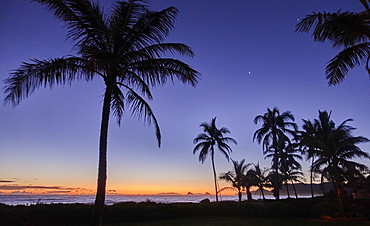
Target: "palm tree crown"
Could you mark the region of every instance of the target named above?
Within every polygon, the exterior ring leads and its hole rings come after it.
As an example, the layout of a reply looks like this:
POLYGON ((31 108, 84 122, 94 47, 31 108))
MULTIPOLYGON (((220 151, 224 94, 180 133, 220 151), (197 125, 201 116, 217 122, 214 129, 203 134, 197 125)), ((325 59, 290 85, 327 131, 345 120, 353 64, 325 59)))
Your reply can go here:
POLYGON ((193 52, 189 46, 179 43, 163 43, 164 39, 172 29, 178 12, 176 8, 170 7, 160 11, 149 10, 146 2, 141 0, 117 1, 113 6, 111 11, 107 13, 96 3, 89 0, 36 0, 40 3, 46 5, 47 9, 53 13, 57 19, 64 21, 68 30, 67 37, 73 41, 77 56, 69 55, 59 58, 43 60, 34 59, 29 63, 24 63, 5 80, 5 103, 10 103, 14 106, 41 87, 69 84, 76 80, 89 81, 100 77, 105 85, 100 135, 99 150, 98 188, 92 225, 101 225, 102 213, 105 197, 106 173, 107 141, 109 118, 111 114, 115 116, 119 125, 123 115, 127 110, 133 115, 143 119, 150 123, 154 123, 157 141, 159 147, 161 142, 161 134, 157 120, 147 101, 152 99, 151 87, 163 84, 168 80, 178 79, 184 83, 194 85, 198 82, 199 73, 184 62, 167 56, 172 54, 193 57, 193 52))
POLYGON ((210 124, 205 122, 200 125, 203 129, 203 133, 199 134, 192 142, 196 145, 193 150, 193 155, 199 150, 199 161, 203 163, 206 159, 209 154, 211 159, 214 177, 216 197, 216 201, 218 201, 218 194, 217 196, 218 191, 217 180, 216 172, 214 162, 214 158, 215 150, 214 146, 217 146, 220 152, 224 155, 227 160, 229 160, 229 155, 232 151, 232 150, 228 143, 232 143, 237 144, 236 140, 232 138, 223 136, 230 133, 229 129, 223 127, 219 129, 216 126, 216 117, 212 119, 210 124))
POLYGON ((335 85, 343 81, 348 74, 350 68, 353 68, 366 62, 366 68, 370 75, 369 65, 370 49, 369 37, 370 39, 370 28, 369 24, 370 20, 370 12, 367 1, 362 2, 367 10, 359 13, 338 11, 334 13, 329 13, 325 12, 308 15, 296 25, 296 32, 308 32, 312 29, 313 30, 312 35, 315 41, 323 42, 327 40, 331 42, 333 46, 342 49, 334 58, 329 61, 326 67, 326 76, 329 85, 335 85))
POLYGON ((286 134, 294 136, 295 129, 298 128, 294 122, 294 116, 289 111, 283 112, 281 115, 279 109, 275 107, 272 110, 268 108, 266 113, 263 115, 259 115, 254 118, 254 123, 262 122, 261 128, 256 131, 253 136, 253 140, 257 140, 259 144, 262 142, 264 154, 268 153, 272 148, 278 148, 278 141, 289 140, 286 134), (289 129, 291 126, 294 130, 289 129))

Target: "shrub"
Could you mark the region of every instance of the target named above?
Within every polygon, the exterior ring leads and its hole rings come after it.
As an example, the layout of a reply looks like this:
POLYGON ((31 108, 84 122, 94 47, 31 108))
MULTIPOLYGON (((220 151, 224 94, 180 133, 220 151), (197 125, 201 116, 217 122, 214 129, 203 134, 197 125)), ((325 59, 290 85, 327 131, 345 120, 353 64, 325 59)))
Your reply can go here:
POLYGON ((289 217, 294 217, 294 209, 291 204, 278 202, 272 202, 274 203, 269 203, 264 206, 264 215, 267 217, 275 217, 279 218, 280 217, 284 218, 289 217))
POLYGON ((331 202, 326 201, 313 205, 311 212, 312 213, 312 217, 316 218, 320 218, 324 216, 336 217, 340 216, 340 212, 339 208, 338 203, 334 202, 331 202))

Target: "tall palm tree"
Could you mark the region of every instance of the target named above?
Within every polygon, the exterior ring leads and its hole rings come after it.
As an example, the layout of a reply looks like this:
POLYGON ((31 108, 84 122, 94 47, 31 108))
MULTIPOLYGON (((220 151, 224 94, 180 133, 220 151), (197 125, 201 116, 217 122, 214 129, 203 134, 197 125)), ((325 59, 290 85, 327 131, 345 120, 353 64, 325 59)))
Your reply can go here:
POLYGON ((214 160, 215 150, 215 144, 219 150, 225 157, 229 162, 229 155, 232 151, 231 147, 227 144, 230 142, 236 144, 237 144, 236 140, 232 138, 223 136, 230 133, 229 129, 223 127, 219 129, 216 126, 216 117, 212 119, 210 124, 205 122, 200 125, 203 129, 203 133, 199 134, 192 142, 196 145, 193 150, 194 155, 199 149, 199 161, 203 164, 209 154, 211 157, 212 167, 213 171, 215 191, 216 195, 216 200, 218 203, 218 189, 216 172, 214 160))
MULTIPOLYGON (((282 150, 282 143, 290 142, 288 135, 294 136, 297 127, 294 121, 294 116, 288 111, 281 113, 278 108, 274 107, 272 110, 268 108, 266 113, 263 115, 259 115, 254 118, 254 123, 262 122, 262 126, 260 129, 256 130, 253 136, 253 141, 257 140, 260 145, 262 143, 263 150, 263 154, 265 155, 271 152, 273 153, 273 168, 275 171, 274 175, 278 175, 279 175, 278 168, 279 155, 282 150), (293 127, 293 130, 289 129, 293 127)), ((275 188, 274 190, 276 199, 279 199, 278 181, 275 182, 275 188)), ((279 178, 276 176, 275 178, 276 180, 279 178)))
POLYGON ((119 125, 126 108, 132 114, 149 122, 154 123, 158 145, 160 147, 161 135, 157 120, 147 101, 153 99, 150 87, 166 83, 169 80, 178 79, 184 83, 195 85, 198 79, 199 73, 188 65, 181 61, 170 57, 164 57, 167 53, 193 57, 193 52, 189 46, 179 43, 163 43, 164 39, 172 29, 178 12, 176 8, 170 7, 160 11, 150 11, 145 1, 140 0, 118 1, 114 4, 110 13, 106 13, 98 4, 88 0, 36 0, 43 5, 59 19, 65 22, 69 31, 67 37, 75 43, 74 48, 77 52, 76 56, 68 55, 58 58, 43 60, 34 60, 30 63, 23 63, 20 68, 11 73, 9 78, 5 80, 5 103, 11 103, 17 105, 40 87, 69 84, 76 80, 85 81, 101 78, 105 85, 102 112, 99 147, 99 159, 97 191, 92 225, 100 225, 102 220, 102 214, 105 198, 107 166, 107 142, 108 128, 110 115, 114 115, 119 125))
POLYGON ((315 141, 311 144, 316 150, 317 160, 314 161, 312 165, 313 170, 321 174, 321 181, 327 180, 327 181, 331 182, 336 192, 341 207, 342 205, 342 187, 344 183, 349 181, 355 175, 361 175, 364 171, 369 169, 365 165, 351 160, 355 157, 370 159, 370 155, 367 153, 362 151, 357 145, 363 143, 369 142, 370 140, 361 136, 352 136, 353 127, 346 125, 346 123, 352 121, 352 119, 344 120, 337 128, 334 122, 330 119, 331 113, 324 111, 323 112, 319 111, 319 119, 315 121, 316 132, 315 133, 315 141))
POLYGON ((224 180, 228 182, 231 182, 232 186, 233 187, 237 189, 239 203, 241 203, 242 197, 242 192, 243 188, 245 185, 245 177, 247 176, 248 168, 250 164, 245 164, 245 159, 242 159, 239 164, 239 162, 232 159, 231 158, 233 165, 233 169, 225 173, 221 173, 221 174, 218 179, 224 180))
POLYGON ((368 4, 369 0, 360 0, 365 7, 366 11, 357 13, 353 12, 341 12, 340 10, 334 13, 321 12, 308 15, 296 25, 296 32, 308 32, 312 29, 313 30, 312 35, 315 41, 323 42, 326 41, 330 41, 335 48, 340 48, 341 50, 336 56, 329 61, 326 67, 326 76, 329 85, 336 85, 344 80, 348 73, 350 68, 366 63, 366 69, 370 75, 369 63, 370 57, 370 28, 369 24, 370 20, 370 12, 368 4))

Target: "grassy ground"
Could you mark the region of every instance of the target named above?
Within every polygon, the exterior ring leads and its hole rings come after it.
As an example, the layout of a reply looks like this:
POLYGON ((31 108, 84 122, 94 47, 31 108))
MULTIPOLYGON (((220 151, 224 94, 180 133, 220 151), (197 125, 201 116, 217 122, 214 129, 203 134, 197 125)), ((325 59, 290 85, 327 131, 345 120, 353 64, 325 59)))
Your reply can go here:
MULTIPOLYGON (((304 225, 349 225, 354 224, 355 226, 370 225, 370 200, 346 200, 344 208, 339 208, 336 200, 320 198, 315 199, 283 200, 277 202, 272 200, 263 202, 244 202, 240 204, 235 202, 226 201, 217 203, 174 203, 168 204, 148 202, 138 203, 129 202, 125 203, 119 203, 105 207, 103 221, 105 226, 114 226, 131 225, 135 226, 146 225, 173 225, 177 226, 186 225, 251 225, 255 226, 260 225, 304 225), (367 221, 363 220, 358 219, 367 219, 367 221)), ((85 225, 90 221, 93 210, 93 205, 73 204, 39 204, 28 206, 9 206, 0 204, 0 226, 48 226, 71 225, 81 226, 85 225)))
POLYGON ((325 226, 329 225, 344 226, 350 225, 352 224, 358 226, 366 226, 370 225, 370 221, 360 220, 329 220, 307 219, 292 219, 288 218, 284 219, 271 219, 257 218, 235 217, 211 216, 206 217, 200 217, 188 218, 169 220, 151 221, 145 222, 125 223, 119 224, 107 224, 104 226, 156 226, 165 225, 188 226, 221 226, 225 225, 246 226, 288 226, 325 226))

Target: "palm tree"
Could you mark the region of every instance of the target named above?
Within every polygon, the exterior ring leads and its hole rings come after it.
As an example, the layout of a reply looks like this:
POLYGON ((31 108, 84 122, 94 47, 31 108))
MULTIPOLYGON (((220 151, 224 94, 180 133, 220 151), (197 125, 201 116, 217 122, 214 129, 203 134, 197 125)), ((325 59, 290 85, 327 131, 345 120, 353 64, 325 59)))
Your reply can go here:
MULTIPOLYGON (((286 142, 287 143, 285 148, 282 148, 282 150, 279 157, 278 164, 277 168, 278 167, 283 175, 283 179, 285 182, 285 184, 287 191, 288 198, 290 198, 288 183, 292 178, 291 176, 292 172, 296 172, 301 170, 301 165, 296 159, 302 160, 302 159, 301 155, 295 153, 299 152, 298 151, 297 146, 298 148, 297 143, 293 143, 289 144, 286 142)), ((266 157, 270 157, 268 154, 266 157)), ((274 154, 269 154, 272 155, 274 154)))
MULTIPOLYGON (((272 110, 268 108, 266 113, 263 115, 259 115, 254 118, 254 123, 262 122, 262 126, 260 129, 256 130, 253 137, 253 141, 257 140, 260 145, 262 143, 263 150, 263 154, 265 155, 270 152, 272 152, 273 162, 273 168, 275 171, 275 175, 279 175, 278 168, 279 155, 282 150, 282 146, 281 144, 287 141, 290 142, 288 135, 294 136, 297 127, 294 121, 294 116, 288 111, 281 113, 275 106, 272 110), (290 130, 289 127, 291 127, 295 130, 290 130)), ((274 192, 276 192, 275 197, 279 199, 278 181, 275 182, 274 192)), ((275 177, 276 180, 279 178, 275 177)))
POLYGON ((321 174, 321 181, 327 180, 331 182, 336 192, 341 207, 342 205, 342 187, 345 182, 347 182, 356 175, 360 175, 368 169, 365 165, 351 160, 353 157, 366 158, 370 159, 370 155, 367 153, 362 151, 357 145, 363 143, 369 142, 370 140, 361 136, 356 137, 352 136, 353 127, 346 125, 347 122, 354 121, 351 119, 344 120, 337 128, 334 122, 330 119, 331 113, 319 111, 319 119, 315 121, 316 130, 315 135, 315 142, 310 144, 316 149, 318 158, 312 165, 313 170, 321 174))
POLYGON ((239 203, 241 203, 242 197, 242 190, 245 185, 245 178, 247 174, 248 168, 250 164, 245 164, 245 159, 241 160, 240 163, 231 159, 233 164, 233 168, 232 170, 225 173, 221 173, 221 174, 218 179, 224 180, 228 182, 231 182, 233 188, 236 188, 238 193, 238 197, 239 203))
POLYGON ((34 60, 30 63, 23 63, 20 68, 11 73, 9 78, 5 80, 5 103, 11 103, 17 105, 40 87, 69 84, 76 80, 89 81, 100 77, 105 85, 102 112, 99 147, 99 159, 97 191, 92 225, 100 225, 102 220, 102 214, 105 198, 107 166, 107 142, 108 128, 110 115, 115 116, 119 125, 126 108, 130 113, 150 123, 154 123, 157 141, 160 147, 161 135, 157 120, 147 101, 153 99, 150 87, 166 83, 169 80, 179 79, 184 83, 195 85, 200 74, 182 61, 169 57, 163 57, 167 53, 193 57, 193 52, 189 46, 178 43, 163 43, 164 39, 172 29, 178 12, 176 8, 170 7, 160 11, 150 11, 145 1, 140 0, 118 1, 113 5, 111 13, 107 14, 98 4, 88 0, 36 0, 40 3, 46 5, 49 11, 53 12, 56 18, 65 22, 69 31, 67 37, 75 43, 74 48, 77 52, 77 56, 68 55, 59 58, 44 60, 34 60))
POLYGON ((314 171, 312 166, 315 161, 315 156, 317 156, 319 150, 316 144, 315 145, 316 140, 315 136, 316 132, 316 126, 315 122, 312 122, 309 120, 302 119, 304 124, 302 125, 303 130, 298 132, 297 135, 298 142, 300 146, 301 150, 304 155, 306 155, 306 160, 307 160, 311 159, 310 174, 310 186, 312 199, 314 196, 313 185, 314 175, 314 171))
POLYGON ((258 188, 261 192, 263 199, 264 200, 265 200, 264 189, 264 187, 269 187, 267 183, 267 177, 266 173, 270 170, 266 168, 262 169, 260 167, 259 162, 256 164, 252 163, 252 164, 254 167, 247 172, 249 172, 251 177, 254 181, 254 183, 258 188))
POLYGON ((267 176, 266 180, 267 184, 268 185, 269 185, 273 188, 272 190, 274 197, 278 200, 279 200, 279 196, 278 198, 279 192, 276 192, 276 190, 278 190, 282 188, 283 181, 285 176, 278 171, 278 173, 277 174, 275 170, 271 170, 267 176))
POLYGON ((329 85, 336 85, 344 80, 348 73, 350 68, 353 68, 366 62, 366 69, 370 75, 369 65, 370 55, 370 44, 369 40, 370 36, 370 28, 369 24, 370 18, 370 12, 367 0, 360 0, 365 7, 366 11, 357 13, 351 12, 341 12, 340 10, 334 13, 328 13, 326 12, 309 14, 296 25, 296 32, 308 32, 312 29, 313 30, 312 35, 315 41, 323 42, 327 40, 331 42, 335 48, 340 48, 341 50, 336 56, 329 61, 326 67, 326 76, 329 85))
POLYGON ((304 182, 305 180, 304 174, 302 173, 301 169, 296 169, 290 168, 286 173, 285 171, 286 179, 286 180, 291 182, 296 199, 298 199, 298 196, 296 188, 294 182, 304 182))
POLYGON ((196 145, 193 150, 194 155, 199 149, 199 161, 203 164, 209 154, 211 157, 212 167, 213 171, 215 191, 216 195, 216 200, 218 203, 218 189, 216 172, 214 160, 215 150, 215 146, 216 144, 219 150, 225 157, 229 162, 229 155, 232 151, 231 147, 227 144, 230 142, 236 144, 238 143, 232 138, 223 136, 230 133, 229 129, 223 127, 219 129, 216 126, 216 117, 212 119, 210 124, 205 122, 200 125, 203 129, 203 133, 199 134, 192 142, 196 145))

